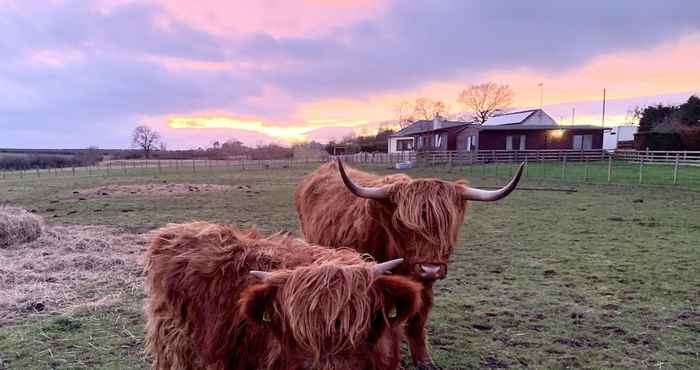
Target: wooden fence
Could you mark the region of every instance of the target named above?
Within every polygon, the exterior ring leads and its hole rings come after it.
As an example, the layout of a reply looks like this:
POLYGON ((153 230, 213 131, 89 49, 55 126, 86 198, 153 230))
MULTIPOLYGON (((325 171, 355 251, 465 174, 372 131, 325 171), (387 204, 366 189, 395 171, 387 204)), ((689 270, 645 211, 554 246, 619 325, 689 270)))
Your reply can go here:
POLYGON ((647 151, 625 150, 618 150, 614 152, 614 159, 636 163, 643 162, 647 164, 664 164, 700 166, 700 151, 647 151))
POLYGON ((437 165, 450 163, 457 165, 525 162, 559 162, 563 161, 578 162, 604 160, 609 156, 608 152, 601 150, 520 150, 516 151, 496 150, 486 151, 432 151, 397 153, 361 153, 336 156, 346 161, 362 163, 390 164, 409 161, 419 165, 437 165))
POLYGON ((334 156, 344 160, 357 163, 376 164, 391 164, 408 161, 418 165, 437 165, 450 163, 459 165, 478 164, 528 162, 577 162, 600 161, 609 159, 634 163, 657 164, 671 164, 700 166, 700 151, 644 151, 626 150, 608 151, 600 150, 524 150, 508 151, 504 150, 458 151, 437 151, 390 153, 362 153, 334 156))

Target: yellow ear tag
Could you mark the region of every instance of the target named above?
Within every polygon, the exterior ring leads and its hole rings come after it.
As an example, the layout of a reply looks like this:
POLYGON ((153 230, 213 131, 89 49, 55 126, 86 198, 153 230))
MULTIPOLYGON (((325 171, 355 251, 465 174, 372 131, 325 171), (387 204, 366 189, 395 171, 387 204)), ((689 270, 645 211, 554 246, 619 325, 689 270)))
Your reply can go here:
POLYGON ((271 319, 269 314, 266 310, 263 314, 262 321, 265 322, 271 322, 271 319))
POLYGON ((396 318, 397 316, 397 311, 395 306, 392 306, 388 314, 388 317, 391 318, 396 318))

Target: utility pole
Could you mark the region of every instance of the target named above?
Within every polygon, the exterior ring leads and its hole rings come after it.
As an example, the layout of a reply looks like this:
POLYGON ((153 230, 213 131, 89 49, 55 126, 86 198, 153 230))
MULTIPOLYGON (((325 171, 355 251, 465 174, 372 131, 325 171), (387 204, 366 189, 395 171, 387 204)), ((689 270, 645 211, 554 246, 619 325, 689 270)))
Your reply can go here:
POLYGON ((543 83, 539 83, 538 85, 540 88, 540 109, 544 108, 543 107, 543 83))
POLYGON ((572 110, 571 124, 574 125, 575 123, 575 107, 573 107, 572 110))
POLYGON ((603 92, 603 101, 602 120, 602 126, 604 129, 605 125, 605 119, 606 101, 606 90, 604 87, 603 92))

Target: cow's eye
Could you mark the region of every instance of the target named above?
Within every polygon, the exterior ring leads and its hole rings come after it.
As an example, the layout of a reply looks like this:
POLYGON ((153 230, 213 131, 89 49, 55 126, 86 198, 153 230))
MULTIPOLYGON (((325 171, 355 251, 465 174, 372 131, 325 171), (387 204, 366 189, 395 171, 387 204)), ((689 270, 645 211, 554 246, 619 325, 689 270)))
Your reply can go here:
POLYGON ((263 313, 262 320, 264 322, 271 322, 271 317, 268 311, 266 311, 263 313))

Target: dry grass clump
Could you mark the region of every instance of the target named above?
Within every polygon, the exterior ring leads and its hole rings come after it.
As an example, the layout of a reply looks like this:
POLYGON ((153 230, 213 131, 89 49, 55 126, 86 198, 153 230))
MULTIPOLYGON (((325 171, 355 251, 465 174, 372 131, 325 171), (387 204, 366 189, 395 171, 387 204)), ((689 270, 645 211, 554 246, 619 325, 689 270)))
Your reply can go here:
POLYGON ((209 193, 214 192, 224 192, 244 189, 240 186, 236 187, 227 185, 211 184, 175 183, 161 182, 163 183, 135 184, 123 185, 111 184, 89 189, 80 189, 73 192, 74 196, 95 198, 114 197, 145 196, 168 196, 182 194, 209 193))
POLYGON ((40 217, 20 208, 8 206, 0 206, 0 248, 3 248, 35 240, 41 236, 43 223, 40 217))
POLYGON ((39 313, 70 312, 89 310, 103 306, 113 305, 127 296, 138 296, 142 290, 141 266, 139 262, 147 241, 147 236, 127 233, 120 229, 103 226, 75 226, 47 226, 42 236, 36 240, 23 245, 22 248, 0 249, 0 323, 12 321, 23 316, 39 313))

